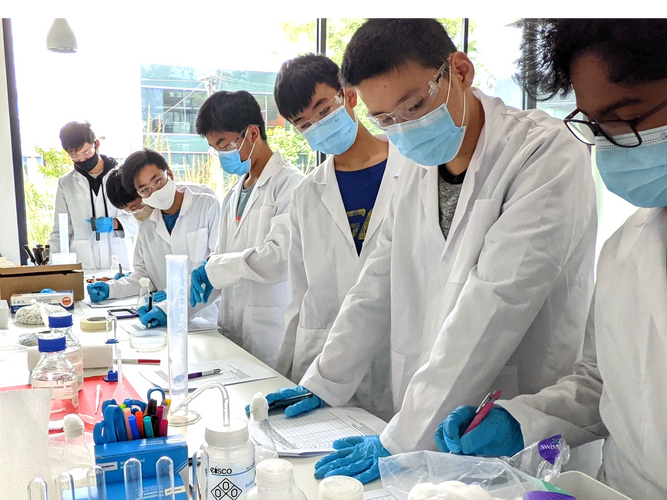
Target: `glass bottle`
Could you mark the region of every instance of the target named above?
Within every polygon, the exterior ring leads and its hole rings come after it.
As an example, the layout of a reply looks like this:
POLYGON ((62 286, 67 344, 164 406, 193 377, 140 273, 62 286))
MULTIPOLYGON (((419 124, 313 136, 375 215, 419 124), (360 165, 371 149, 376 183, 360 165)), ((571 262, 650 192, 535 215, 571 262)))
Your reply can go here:
POLYGON ((67 347, 67 342, 64 335, 50 333, 38 336, 38 348, 41 355, 39 362, 31 374, 31 387, 36 388, 53 388, 50 415, 50 428, 62 428, 66 414, 78 413, 79 403, 77 373, 75 367, 65 358, 65 351, 67 347))
POLYGON ((83 354, 82 347, 78 339, 73 333, 72 329, 73 323, 72 315, 68 312, 53 313, 49 315, 49 325, 52 334, 59 335, 65 335, 67 346, 65 350, 65 356, 74 367, 77 373, 77 378, 79 390, 83 388, 84 371, 83 354))

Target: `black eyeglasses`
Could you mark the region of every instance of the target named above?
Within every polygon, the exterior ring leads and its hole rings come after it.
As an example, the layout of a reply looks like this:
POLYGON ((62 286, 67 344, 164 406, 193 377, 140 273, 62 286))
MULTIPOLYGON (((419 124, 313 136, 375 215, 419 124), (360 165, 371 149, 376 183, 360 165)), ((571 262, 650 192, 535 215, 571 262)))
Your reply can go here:
POLYGON ((667 99, 642 115, 632 120, 612 120, 600 122, 581 119, 577 116, 579 115, 583 118, 588 118, 577 108, 563 120, 566 125, 576 138, 588 145, 594 145, 596 137, 603 136, 613 144, 620 147, 627 148, 632 148, 637 147, 642 144, 642 139, 637 129, 638 124, 667 106, 667 99))

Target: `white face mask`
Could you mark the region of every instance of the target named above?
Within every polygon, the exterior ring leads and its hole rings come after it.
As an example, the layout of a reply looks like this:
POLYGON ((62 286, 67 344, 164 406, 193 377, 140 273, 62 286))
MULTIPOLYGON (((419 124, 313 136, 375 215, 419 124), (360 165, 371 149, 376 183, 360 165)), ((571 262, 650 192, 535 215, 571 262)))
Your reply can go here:
POLYGON ((148 206, 162 210, 168 210, 173 205, 176 191, 176 185, 169 177, 166 184, 160 189, 154 192, 148 197, 143 199, 143 203, 148 206))

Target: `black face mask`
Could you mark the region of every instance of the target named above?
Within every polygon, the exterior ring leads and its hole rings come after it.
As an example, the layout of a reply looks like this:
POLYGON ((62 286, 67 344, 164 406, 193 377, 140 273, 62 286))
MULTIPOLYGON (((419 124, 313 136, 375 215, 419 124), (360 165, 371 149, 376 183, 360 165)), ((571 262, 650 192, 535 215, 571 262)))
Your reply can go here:
POLYGON ((89 172, 94 169, 97 165, 99 161, 99 156, 96 151, 95 154, 90 158, 82 162, 75 162, 75 166, 76 166, 86 172, 89 172))

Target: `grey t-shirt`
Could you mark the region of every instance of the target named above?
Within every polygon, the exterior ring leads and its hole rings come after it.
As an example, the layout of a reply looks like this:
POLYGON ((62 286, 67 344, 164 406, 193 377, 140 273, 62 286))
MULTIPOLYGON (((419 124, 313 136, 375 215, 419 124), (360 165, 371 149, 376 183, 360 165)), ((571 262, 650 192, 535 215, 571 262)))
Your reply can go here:
POLYGON ((465 171, 461 174, 457 175, 453 175, 446 169, 445 165, 439 165, 438 187, 439 197, 439 223, 445 239, 447 239, 451 226, 465 176, 465 171))
POLYGON ((239 200, 237 208, 237 221, 241 220, 244 211, 251 194, 255 185, 254 183, 251 187, 246 190, 242 187, 239 196, 239 200))

